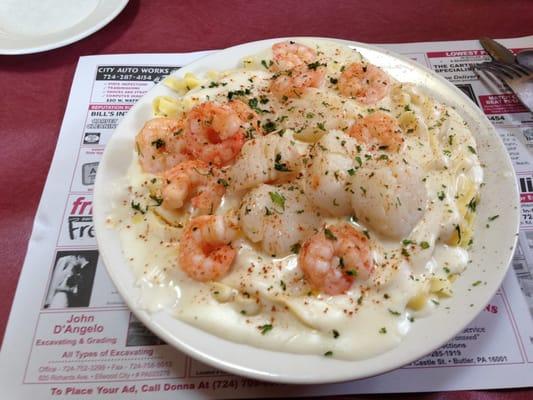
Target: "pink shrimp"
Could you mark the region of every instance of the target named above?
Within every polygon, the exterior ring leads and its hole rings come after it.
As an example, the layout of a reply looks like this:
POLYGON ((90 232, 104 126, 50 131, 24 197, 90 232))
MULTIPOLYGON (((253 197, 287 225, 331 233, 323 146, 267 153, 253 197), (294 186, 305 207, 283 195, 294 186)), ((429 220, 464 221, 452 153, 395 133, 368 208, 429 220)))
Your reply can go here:
POLYGON ((188 150, 194 157, 206 162, 212 163, 217 166, 222 166, 230 164, 239 152, 244 143, 247 130, 257 132, 259 128, 257 115, 247 106, 239 101, 232 101, 226 104, 219 104, 209 101, 192 108, 187 117, 187 129, 185 135, 188 150), (245 113, 245 106, 249 109, 245 113))
POLYGON ((257 113, 251 109, 248 105, 243 102, 239 100, 231 100, 228 104, 237 114, 241 121, 241 127, 246 130, 249 136, 262 135, 263 131, 261 127, 261 122, 259 117, 257 113))
POLYGON ((237 232, 233 224, 223 216, 199 216, 190 220, 181 237, 179 247, 179 264, 182 270, 192 279, 203 282, 212 280, 216 280, 227 274, 231 268, 237 252, 231 245, 231 241, 235 239, 237 232))
POLYGON ((182 135, 184 128, 184 120, 172 118, 154 118, 146 123, 136 137, 136 146, 139 156, 139 160, 144 171, 152 173, 156 173, 164 171, 173 167, 179 163, 191 159, 185 150, 186 148, 185 141, 182 135))
POLYGON ((301 97, 307 88, 316 88, 320 87, 324 79, 326 71, 323 65, 315 65, 311 68, 306 65, 300 65, 288 71, 281 72, 272 79, 270 86, 270 90, 277 98, 288 98, 301 97))
POLYGON ((302 65, 310 64, 316 61, 317 55, 315 51, 311 48, 302 44, 297 43, 293 41, 286 41, 277 43, 272 46, 273 56, 273 62, 272 69, 275 71, 286 71, 302 65))
POLYGON ((324 292, 329 295, 337 295, 342 294, 349 290, 356 278, 367 280, 373 272, 373 267, 368 238, 358 230, 346 223, 328 227, 324 230, 313 235, 304 242, 298 256, 298 265, 313 288, 324 292))
POLYGON ((397 120, 384 112, 376 111, 355 122, 347 133, 361 143, 371 145, 378 148, 396 152, 400 150, 405 140, 402 130, 397 120))
POLYGON ((168 209, 173 210, 182 208, 187 200, 190 199, 192 206, 197 210, 197 214, 211 214, 218 206, 225 191, 225 187, 220 182, 217 178, 217 171, 204 161, 198 160, 192 160, 183 162, 164 173, 165 185, 162 194, 163 201, 162 205, 168 209))
POLYGON ((389 76, 379 68, 371 64, 356 63, 352 63, 345 68, 340 77, 338 83, 338 87, 341 94, 348 97, 352 97, 360 101, 365 104, 374 104, 386 96, 389 92, 391 86, 389 76))

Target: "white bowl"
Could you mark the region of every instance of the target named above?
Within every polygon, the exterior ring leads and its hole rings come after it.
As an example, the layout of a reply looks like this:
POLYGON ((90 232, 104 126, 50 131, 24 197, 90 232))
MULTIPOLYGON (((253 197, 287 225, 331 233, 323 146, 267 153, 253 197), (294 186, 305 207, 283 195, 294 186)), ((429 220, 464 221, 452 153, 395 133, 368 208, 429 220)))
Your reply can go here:
MULTIPOLYGON (((284 353, 266 350, 225 340, 175 319, 165 311, 151 314, 139 308, 137 301, 140 294, 139 288, 135 286, 133 274, 121 251, 119 232, 106 227, 105 219, 111 213, 112 183, 125 176, 133 154, 134 138, 146 120, 152 117, 151 101, 157 96, 173 94, 161 83, 148 93, 132 108, 119 125, 108 144, 98 169, 94 194, 94 218, 99 250, 111 278, 130 308, 145 325, 169 344, 203 362, 229 372, 263 380, 286 383, 328 383, 368 377, 400 367, 418 359, 444 344, 471 322, 489 301, 503 280, 514 251, 519 225, 519 199, 512 165, 503 144, 491 124, 477 106, 452 84, 416 63, 386 50, 360 43, 333 39, 329 39, 344 45, 355 47, 371 62, 381 67, 399 81, 412 82, 422 87, 440 101, 455 107, 471 128, 476 139, 480 158, 485 167, 485 184, 481 189, 481 199, 476 217, 474 243, 471 253, 472 262, 454 285, 455 295, 427 317, 418 319, 402 343, 392 350, 368 359, 356 361, 344 361, 319 356, 284 353), (500 215, 486 228, 488 217, 500 215), (483 282, 475 287, 471 284, 477 281, 483 282)), ((233 68, 244 56, 256 53, 283 39, 257 41, 229 48, 196 61, 174 73, 181 78, 187 71, 200 74, 213 69, 221 70, 233 68)))

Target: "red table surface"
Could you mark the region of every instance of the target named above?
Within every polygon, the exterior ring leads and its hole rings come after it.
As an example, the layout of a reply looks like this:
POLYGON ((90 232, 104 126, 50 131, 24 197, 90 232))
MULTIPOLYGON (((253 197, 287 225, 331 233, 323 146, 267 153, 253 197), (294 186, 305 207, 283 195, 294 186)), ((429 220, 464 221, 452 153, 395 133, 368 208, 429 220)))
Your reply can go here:
MULTIPOLYGON (((415 1, 403 0, 361 1, 277 0, 204 1, 132 0, 121 14, 106 27, 89 37, 66 47, 38 54, 18 56, 0 56, 0 79, 2 91, 0 96, 0 186, 3 192, 0 198, 0 259, 3 263, 0 284, 0 338, 4 332, 31 231, 33 221, 55 147, 78 57, 97 54, 178 52, 223 48, 244 42, 273 37, 304 35, 335 37, 371 43, 391 43, 472 39, 482 36, 497 38, 533 35, 533 0, 468 0, 415 1)), ((447 399, 458 397, 465 399, 508 399, 533 398, 533 390, 479 391, 390 396, 394 398, 447 399)))

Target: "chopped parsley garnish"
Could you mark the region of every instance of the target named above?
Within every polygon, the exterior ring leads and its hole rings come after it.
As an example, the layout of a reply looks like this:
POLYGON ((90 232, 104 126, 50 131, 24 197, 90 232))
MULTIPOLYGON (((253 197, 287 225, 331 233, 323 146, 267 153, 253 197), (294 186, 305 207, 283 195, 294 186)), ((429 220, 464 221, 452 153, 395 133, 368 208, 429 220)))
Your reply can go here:
POLYGON ((403 245, 406 246, 410 244, 411 244, 415 243, 413 241, 408 239, 404 239, 402 242, 403 245))
POLYGON ((477 204, 477 200, 475 197, 471 199, 467 206, 472 212, 475 212, 476 210, 477 204))
POLYGON ((479 281, 477 281, 473 283, 472 282, 472 286, 475 286, 473 287, 480 285, 481 283, 481 281, 477 280, 479 281))
POLYGON ((355 170, 352 168, 348 170, 347 169, 347 173, 351 176, 353 176, 355 174, 355 170))
POLYGON ((163 200, 163 198, 157 196, 152 194, 150 194, 149 197, 156 202, 156 205, 159 206, 162 204, 163 200))
POLYGON ((269 192, 269 195, 271 200, 274 204, 278 206, 284 211, 285 209, 285 197, 277 192, 269 192))
POLYGON ((145 214, 145 211, 141 209, 140 203, 135 203, 132 199, 131 203, 131 207, 135 210, 138 211, 142 214, 145 214))
POLYGON ((338 331, 334 329, 332 330, 333 338, 336 339, 340 336, 340 335, 338 331))
POLYGON ((266 324, 264 325, 258 326, 258 328, 261 332, 262 335, 264 335, 273 329, 273 326, 270 324, 266 324))
POLYGON ((228 187, 229 185, 229 184, 225 179, 221 178, 220 177, 217 181, 217 183, 223 186, 224 187, 228 187))
POLYGON ((450 269, 447 267, 443 267, 444 272, 448 274, 450 273, 450 269))
POLYGON ((241 90, 229 91, 227 95, 228 99, 231 100, 235 97, 249 95, 251 94, 251 92, 249 88, 245 88, 247 89, 241 90))
POLYGON ((362 165, 362 161, 360 157, 358 155, 357 157, 356 155, 355 160, 359 165, 360 166, 362 165))
POLYGON ((324 353, 324 356, 329 357, 333 355, 333 352, 332 351, 328 351, 324 353))
POLYGON ((351 269, 345 272, 345 273, 350 276, 355 276, 353 277, 357 276, 357 271, 353 269, 351 269))
POLYGON ((410 257, 410 253, 406 250, 408 249, 402 248, 401 253, 402 255, 406 257, 410 257))
POLYGON ((160 138, 158 138, 158 139, 151 142, 152 145, 156 147, 156 149, 158 149, 165 146, 165 141, 160 138))
POLYGON ((281 154, 279 153, 277 153, 275 157, 275 162, 274 166, 275 170, 283 172, 289 172, 292 171, 288 168, 286 163, 282 163, 281 160, 281 154))
POLYGON ((388 309, 389 313, 395 316, 399 316, 402 314, 399 312, 394 310, 388 309))
POLYGON ((268 120, 264 123, 263 123, 262 127, 265 131, 266 133, 270 133, 276 130, 277 128, 276 123, 270 120, 268 120))
POLYGON ((386 327, 382 327, 379 331, 380 334, 386 334, 387 332, 387 331, 386 327))
POLYGON ((286 285, 282 279, 280 282, 280 285, 283 291, 286 291, 286 285))
POLYGON ((329 240, 337 240, 337 238, 332 232, 332 231, 327 228, 325 228, 324 231, 325 237, 329 240))
POLYGON ((387 160, 389 159, 388 155, 384 154, 381 154, 378 159, 379 160, 387 160))
POLYGON ((326 129, 323 122, 319 122, 321 123, 317 123, 317 126, 320 130, 325 131, 326 131, 326 129))
POLYGON ((307 65, 308 68, 312 70, 316 70, 318 67, 323 66, 327 66, 327 64, 321 63, 318 61, 308 64, 307 65))
POLYGON ((488 218, 489 221, 493 221, 499 217, 499 215, 495 215, 488 218))
POLYGON ((440 304, 437 300, 431 299, 432 302, 436 305, 440 305, 440 304))
POLYGON ((217 82, 211 81, 209 85, 208 84, 208 88, 214 88, 219 86, 220 84, 217 82))
POLYGON ((338 79, 336 78, 331 77, 329 80, 331 84, 336 84, 338 83, 338 79))
POLYGON ((455 228, 456 231, 458 236, 458 242, 460 243, 462 238, 461 234, 461 230, 459 225, 456 225, 455 228))
POLYGON ((444 191, 439 191, 437 194, 437 198, 442 201, 443 199, 444 201, 445 195, 444 191))
POLYGON ((474 154, 476 154, 476 153, 475 149, 471 146, 469 144, 468 148, 470 151, 471 152, 474 154))
POLYGON ((273 65, 273 61, 271 59, 268 64, 267 64, 266 60, 261 60, 261 65, 262 65, 267 69, 271 66, 273 65))
POLYGON ((265 206, 265 215, 267 216, 272 215, 272 210, 271 212, 269 208, 265 206))
POLYGON ((257 98, 251 98, 250 100, 249 98, 248 105, 253 109, 257 109, 258 105, 259 102, 257 98))
POLYGON ((296 243, 292 245, 290 249, 292 253, 297 254, 299 253, 301 247, 300 243, 296 243))
POLYGON ((428 242, 427 241, 424 241, 420 242, 420 245, 422 249, 428 249, 430 246, 428 242))

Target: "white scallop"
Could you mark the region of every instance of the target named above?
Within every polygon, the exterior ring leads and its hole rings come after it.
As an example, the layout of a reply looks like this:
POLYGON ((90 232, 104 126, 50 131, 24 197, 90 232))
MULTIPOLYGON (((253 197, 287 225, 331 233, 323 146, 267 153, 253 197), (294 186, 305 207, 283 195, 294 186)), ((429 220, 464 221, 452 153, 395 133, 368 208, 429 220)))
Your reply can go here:
POLYGON ((351 177, 353 193, 351 197, 351 204, 356 215, 363 224, 389 238, 400 239, 408 236, 423 215, 426 208, 427 194, 421 169, 412 163, 407 164, 395 158, 382 162, 368 162, 351 177))
POLYGON ((292 246, 303 241, 320 227, 321 220, 318 214, 307 200, 297 185, 290 185, 276 186, 263 184, 249 192, 243 199, 239 210, 240 224, 241 228, 247 237, 254 243, 261 242, 262 249, 268 254, 278 256, 284 256, 290 253, 292 246))
POLYGON ((341 131, 331 131, 319 140, 313 147, 310 153, 310 159, 308 167, 305 171, 304 188, 305 194, 314 206, 333 216, 350 215, 352 210, 350 193, 347 185, 350 174, 354 172, 354 156, 357 144, 355 140, 341 131))
POLYGON ((301 168, 300 158, 306 153, 309 145, 294 140, 292 131, 286 131, 282 136, 274 133, 247 141, 242 148, 240 153, 236 161, 229 170, 228 175, 230 183, 232 188, 237 191, 251 188, 259 184, 266 182, 272 182, 280 180, 286 180, 293 177, 301 168))

